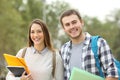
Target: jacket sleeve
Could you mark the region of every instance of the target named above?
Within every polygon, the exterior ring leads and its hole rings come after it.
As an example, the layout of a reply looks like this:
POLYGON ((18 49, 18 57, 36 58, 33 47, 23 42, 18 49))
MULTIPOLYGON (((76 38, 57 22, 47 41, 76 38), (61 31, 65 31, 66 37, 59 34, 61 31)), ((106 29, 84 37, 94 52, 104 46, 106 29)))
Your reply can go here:
POLYGON ((106 77, 116 77, 117 79, 118 75, 118 74, 116 66, 114 62, 114 57, 112 53, 110 48, 105 39, 101 38, 100 38, 98 42, 99 48, 99 52, 100 54, 98 55, 102 56, 100 58, 102 64, 103 70, 103 71, 106 75, 106 77))

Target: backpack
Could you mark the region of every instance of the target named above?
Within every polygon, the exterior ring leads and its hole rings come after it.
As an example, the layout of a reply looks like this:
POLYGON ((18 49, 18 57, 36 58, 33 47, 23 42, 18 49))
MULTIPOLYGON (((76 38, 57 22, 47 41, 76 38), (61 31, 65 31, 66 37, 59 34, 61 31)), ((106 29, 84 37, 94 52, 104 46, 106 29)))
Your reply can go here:
MULTIPOLYGON (((53 64, 53 68, 52 73, 53 77, 55 77, 55 73, 56 61, 56 52, 53 53, 53 58, 52 62, 53 64)), ((22 56, 20 57, 24 58, 25 56, 25 52, 26 54, 27 47, 26 47, 24 48, 23 49, 22 56)))
MULTIPOLYGON (((100 76, 103 77, 104 77, 104 75, 100 66, 98 55, 97 53, 98 49, 97 42, 100 37, 101 36, 92 36, 91 39, 91 47, 94 54, 95 59, 96 61, 96 65, 99 71, 100 76)), ((118 74, 119 76, 118 80, 120 80, 120 62, 114 58, 114 61, 118 70, 118 74)))

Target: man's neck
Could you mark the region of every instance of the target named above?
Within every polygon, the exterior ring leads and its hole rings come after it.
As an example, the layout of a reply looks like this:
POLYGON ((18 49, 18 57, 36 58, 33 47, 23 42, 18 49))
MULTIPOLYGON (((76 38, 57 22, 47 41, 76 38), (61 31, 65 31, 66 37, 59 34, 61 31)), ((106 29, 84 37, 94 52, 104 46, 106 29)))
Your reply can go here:
POLYGON ((72 39, 71 39, 73 44, 77 44, 83 42, 85 39, 85 34, 83 32, 78 38, 72 39))

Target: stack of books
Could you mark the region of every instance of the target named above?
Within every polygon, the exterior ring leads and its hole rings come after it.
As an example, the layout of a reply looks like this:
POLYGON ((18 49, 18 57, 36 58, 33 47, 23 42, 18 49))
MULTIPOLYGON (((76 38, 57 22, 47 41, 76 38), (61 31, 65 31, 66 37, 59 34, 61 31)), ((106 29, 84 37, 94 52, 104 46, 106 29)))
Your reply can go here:
POLYGON ((76 68, 74 67, 71 73, 70 80, 105 80, 105 79, 101 77, 90 73, 86 71, 82 70, 78 68, 76 68))
POLYGON ((8 54, 4 53, 6 54, 3 54, 5 59, 7 63, 7 66, 6 66, 9 71, 13 73, 16 77, 20 77, 25 70, 27 75, 28 74, 30 73, 28 68, 23 58, 21 58, 8 54))

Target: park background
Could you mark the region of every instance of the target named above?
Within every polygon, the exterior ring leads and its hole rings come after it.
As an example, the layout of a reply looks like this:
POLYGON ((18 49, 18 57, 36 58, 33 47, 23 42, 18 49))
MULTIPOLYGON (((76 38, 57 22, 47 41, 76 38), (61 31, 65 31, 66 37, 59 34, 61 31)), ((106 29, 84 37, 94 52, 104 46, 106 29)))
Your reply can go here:
MULTIPOLYGON (((52 39, 54 46, 59 49, 63 43, 64 43, 69 40, 69 39, 63 31, 59 21, 60 13, 65 10, 67 9, 74 8, 71 5, 63 0, 53 0, 49 3, 45 0, 1 0, 0 3, 0 80, 6 80, 3 78, 5 78, 7 71, 6 67, 6 63, 3 56, 3 53, 6 53, 14 55, 18 52, 18 50, 26 46, 27 45, 28 37, 28 28, 30 23, 33 19, 38 18, 42 19, 47 23, 52 39)), ((119 43, 120 37, 120 8, 115 8, 104 17, 104 20, 101 20, 97 17, 93 17, 83 14, 81 14, 83 19, 85 23, 84 27, 84 31, 88 31, 90 34, 95 35, 99 35, 106 39, 112 50, 114 56, 119 60, 120 60, 120 41, 119 43)), ((76 9, 80 12, 81 11, 77 8, 74 9, 76 9)), ((95 12, 97 11, 97 7, 94 11, 95 12)), ((99 10, 103 11, 100 9, 99 9, 99 10)), ((108 2, 109 4, 109 1, 108 2)), ((107 4, 106 5, 107 7, 107 4)))

